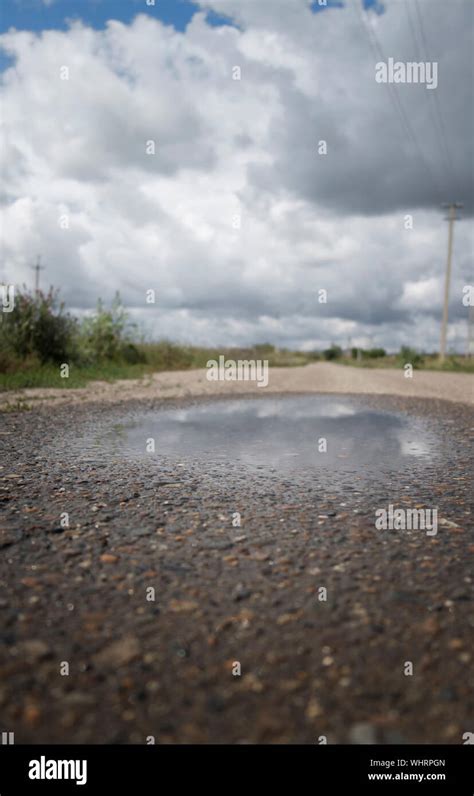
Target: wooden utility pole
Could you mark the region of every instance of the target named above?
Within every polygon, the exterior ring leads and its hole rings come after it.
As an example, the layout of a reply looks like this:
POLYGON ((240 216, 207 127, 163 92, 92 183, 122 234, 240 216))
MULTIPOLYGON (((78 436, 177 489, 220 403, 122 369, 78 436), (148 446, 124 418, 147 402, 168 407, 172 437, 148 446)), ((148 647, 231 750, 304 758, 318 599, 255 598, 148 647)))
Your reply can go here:
POLYGON ((452 202, 441 206, 449 209, 449 214, 447 220, 449 221, 448 244, 448 249, 445 284, 443 314, 441 331, 440 350, 440 362, 443 363, 445 359, 446 349, 446 344, 448 317, 449 291, 451 274, 452 253, 454 222, 456 219, 456 210, 462 208, 463 204, 452 202))
POLYGON ((467 356, 467 360, 474 356, 474 306, 469 306, 468 323, 468 337, 467 356))
POLYGON ((39 289, 39 273, 41 270, 45 270, 45 266, 41 266, 40 264, 41 260, 41 256, 39 256, 38 255, 36 264, 30 267, 34 270, 35 270, 35 292, 38 293, 39 289))

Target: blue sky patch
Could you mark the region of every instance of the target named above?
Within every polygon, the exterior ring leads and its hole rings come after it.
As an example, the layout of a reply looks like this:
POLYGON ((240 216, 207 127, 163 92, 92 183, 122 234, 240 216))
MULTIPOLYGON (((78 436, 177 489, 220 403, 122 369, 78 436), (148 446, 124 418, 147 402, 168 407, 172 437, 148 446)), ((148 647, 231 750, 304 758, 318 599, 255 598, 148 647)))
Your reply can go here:
MULTIPOLYGON (((0 31, 4 32, 11 27, 21 30, 39 31, 46 29, 67 30, 69 20, 80 19, 86 24, 97 29, 103 28, 109 19, 119 20, 127 24, 139 13, 147 14, 180 31, 184 31, 195 13, 201 9, 191 0, 155 0, 155 5, 147 5, 146 0, 0 0, 0 31)), ((235 25, 230 18, 210 11, 206 15, 207 23, 212 26, 235 25)))
POLYGON ((311 11, 314 13, 318 13, 327 10, 331 8, 344 8, 344 2, 341 0, 326 0, 326 4, 322 4, 317 0, 313 0, 311 7, 311 11))

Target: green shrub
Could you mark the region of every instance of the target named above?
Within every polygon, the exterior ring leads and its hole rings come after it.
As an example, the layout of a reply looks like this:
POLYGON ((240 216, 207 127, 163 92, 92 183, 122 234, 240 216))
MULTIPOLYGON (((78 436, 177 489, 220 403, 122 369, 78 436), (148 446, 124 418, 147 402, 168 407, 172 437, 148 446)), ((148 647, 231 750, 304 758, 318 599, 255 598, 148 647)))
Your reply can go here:
POLYGON ((99 299, 95 314, 83 319, 80 328, 79 340, 81 360, 87 364, 98 363, 108 361, 119 361, 123 360, 132 364, 145 361, 144 357, 133 343, 132 338, 133 327, 130 323, 125 309, 122 304, 120 296, 117 292, 109 310, 105 308, 103 302, 99 299))
POLYGON ((123 345, 122 350, 122 357, 125 363, 133 365, 138 364, 142 364, 146 362, 146 356, 134 343, 130 342, 123 345))
POLYGON ((12 356, 22 360, 29 358, 37 358, 41 364, 49 362, 60 363, 69 361, 74 355, 77 324, 74 318, 64 311, 64 304, 58 300, 58 292, 51 289, 46 293, 41 291, 31 292, 26 288, 16 291, 13 311, 0 314, 0 342, 3 350, 2 369, 7 367, 8 356, 12 356))
POLYGON ((411 364, 415 368, 423 364, 423 356, 414 349, 407 346, 402 346, 398 355, 397 356, 397 360, 398 364, 402 367, 406 364, 411 364))

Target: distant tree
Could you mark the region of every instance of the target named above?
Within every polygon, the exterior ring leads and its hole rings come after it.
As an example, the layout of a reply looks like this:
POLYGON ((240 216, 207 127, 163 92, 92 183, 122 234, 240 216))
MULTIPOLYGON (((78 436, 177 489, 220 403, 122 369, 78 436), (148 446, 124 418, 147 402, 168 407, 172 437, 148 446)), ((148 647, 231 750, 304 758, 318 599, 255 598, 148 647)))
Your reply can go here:
POLYGON ((323 351, 324 358, 328 361, 336 359, 342 356, 342 349, 340 346, 332 344, 331 347, 323 351))
POLYGON ((367 357, 368 358, 378 358, 385 357, 386 353, 385 349, 381 348, 373 348, 363 352, 363 356, 367 357))

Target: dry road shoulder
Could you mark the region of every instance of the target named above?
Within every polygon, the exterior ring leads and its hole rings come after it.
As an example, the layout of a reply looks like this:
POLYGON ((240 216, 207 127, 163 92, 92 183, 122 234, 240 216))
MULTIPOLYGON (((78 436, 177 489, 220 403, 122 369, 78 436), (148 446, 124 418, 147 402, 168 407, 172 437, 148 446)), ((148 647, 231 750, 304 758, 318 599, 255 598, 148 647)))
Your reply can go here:
POLYGON ((119 403, 130 400, 244 394, 254 392, 260 395, 268 393, 329 393, 402 396, 421 398, 432 398, 474 405, 474 378, 472 374, 414 370, 412 378, 406 378, 403 369, 365 369, 326 363, 315 363, 304 367, 274 368, 270 370, 268 386, 259 388, 256 382, 242 381, 208 381, 204 369, 157 373, 139 380, 122 380, 111 383, 103 382, 90 382, 87 387, 79 389, 34 388, 6 392, 0 395, 0 410, 22 403, 40 405, 92 402, 119 403))

